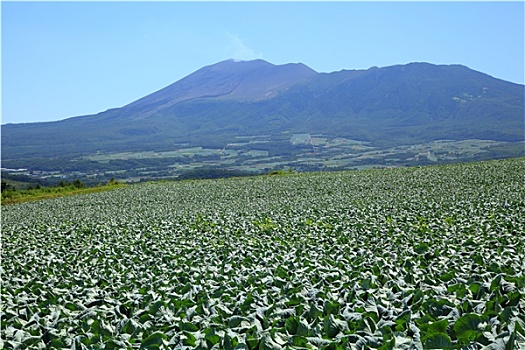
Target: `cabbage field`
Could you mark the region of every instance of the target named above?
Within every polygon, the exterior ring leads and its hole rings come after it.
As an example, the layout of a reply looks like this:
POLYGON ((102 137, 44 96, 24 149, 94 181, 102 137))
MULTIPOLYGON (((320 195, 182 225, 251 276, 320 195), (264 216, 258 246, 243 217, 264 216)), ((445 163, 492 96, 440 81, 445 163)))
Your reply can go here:
POLYGON ((488 162, 413 168, 265 176, 232 179, 149 183, 129 186, 110 191, 2 207, 1 296, 1 349, 416 349, 525 349, 525 159, 513 159, 488 162))

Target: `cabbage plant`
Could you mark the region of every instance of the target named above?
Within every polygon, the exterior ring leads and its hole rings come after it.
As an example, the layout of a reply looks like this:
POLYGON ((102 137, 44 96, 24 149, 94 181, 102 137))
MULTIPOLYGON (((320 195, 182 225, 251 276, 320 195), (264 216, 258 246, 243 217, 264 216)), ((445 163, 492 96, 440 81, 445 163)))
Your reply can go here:
POLYGON ((140 184, 106 192, 2 207, 1 298, 1 349, 446 349, 525 349, 525 160, 516 159, 487 162, 427 167, 324 173, 291 174, 282 176, 140 184))

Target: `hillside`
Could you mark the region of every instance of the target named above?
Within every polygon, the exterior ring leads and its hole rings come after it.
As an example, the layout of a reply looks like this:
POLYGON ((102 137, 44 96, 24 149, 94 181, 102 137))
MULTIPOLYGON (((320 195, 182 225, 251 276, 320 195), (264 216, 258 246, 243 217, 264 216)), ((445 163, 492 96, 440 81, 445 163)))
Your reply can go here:
POLYGON ((427 63, 415 63, 363 70, 345 70, 329 73, 318 73, 303 64, 276 65, 260 60, 241 62, 230 60, 205 67, 165 88, 124 106, 93 115, 77 117, 55 122, 2 125, 2 158, 4 167, 29 168, 38 162, 72 160, 93 155, 129 152, 166 152, 189 147, 202 147, 206 149, 223 149, 231 144, 239 144, 239 139, 250 137, 259 143, 245 146, 246 151, 269 152, 269 155, 290 155, 296 152, 290 139, 297 135, 309 135, 301 144, 310 146, 314 137, 330 142, 339 138, 364 143, 371 147, 394 147, 427 143, 442 140, 460 141, 474 139, 501 142, 524 141, 524 86, 500 80, 460 65, 435 65, 427 63))

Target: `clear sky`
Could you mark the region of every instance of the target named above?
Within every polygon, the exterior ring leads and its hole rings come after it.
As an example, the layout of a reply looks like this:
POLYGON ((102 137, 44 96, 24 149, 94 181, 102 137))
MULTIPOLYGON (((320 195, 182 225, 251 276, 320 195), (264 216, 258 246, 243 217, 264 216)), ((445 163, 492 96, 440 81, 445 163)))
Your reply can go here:
POLYGON ((501 79, 524 84, 524 2, 200 2, 1 2, 2 35, 2 124, 11 123, 58 120, 80 115, 95 114, 111 108, 120 107, 166 86, 205 66, 230 58, 247 60, 261 58, 275 64, 301 62, 321 73, 348 69, 363 69, 415 62, 428 62, 438 64, 461 64, 501 79))

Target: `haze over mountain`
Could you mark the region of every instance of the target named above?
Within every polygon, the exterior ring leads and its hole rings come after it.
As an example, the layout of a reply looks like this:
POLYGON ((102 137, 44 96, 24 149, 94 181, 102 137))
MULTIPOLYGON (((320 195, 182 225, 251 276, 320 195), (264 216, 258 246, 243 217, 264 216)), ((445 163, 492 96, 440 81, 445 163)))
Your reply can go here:
POLYGON ((437 65, 426 63, 415 63, 363 70, 346 70, 330 73, 318 73, 303 64, 274 65, 263 60, 241 61, 227 60, 201 69, 167 87, 120 108, 113 109, 94 115, 76 117, 54 122, 2 125, 2 161, 55 157, 75 157, 97 152, 104 153, 129 151, 168 150, 184 145, 221 148, 242 136, 307 133, 365 141, 375 145, 396 145, 418 143, 444 139, 487 139, 501 141, 522 141, 524 137, 524 86, 500 80, 460 65, 437 65))

